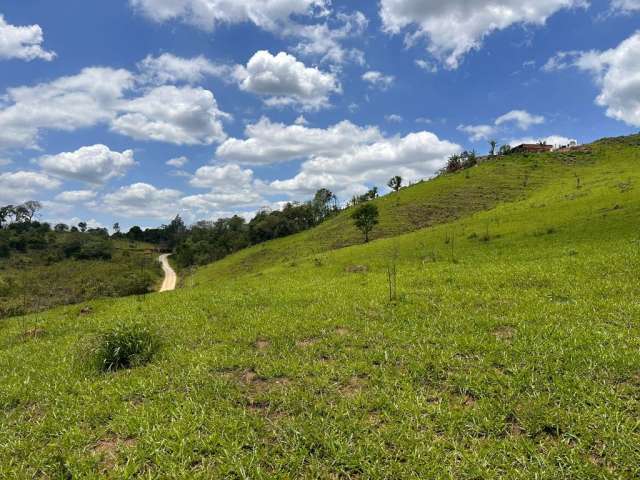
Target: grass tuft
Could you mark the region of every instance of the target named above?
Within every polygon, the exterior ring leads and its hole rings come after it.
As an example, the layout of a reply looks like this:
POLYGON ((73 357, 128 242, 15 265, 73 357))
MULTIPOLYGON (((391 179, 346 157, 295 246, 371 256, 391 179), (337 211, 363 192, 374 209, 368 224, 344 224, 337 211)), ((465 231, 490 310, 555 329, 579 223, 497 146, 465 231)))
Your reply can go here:
POLYGON ((146 326, 122 324, 101 334, 97 339, 92 352, 97 368, 104 372, 109 372, 141 366, 149 362, 158 350, 160 343, 157 335, 146 326))

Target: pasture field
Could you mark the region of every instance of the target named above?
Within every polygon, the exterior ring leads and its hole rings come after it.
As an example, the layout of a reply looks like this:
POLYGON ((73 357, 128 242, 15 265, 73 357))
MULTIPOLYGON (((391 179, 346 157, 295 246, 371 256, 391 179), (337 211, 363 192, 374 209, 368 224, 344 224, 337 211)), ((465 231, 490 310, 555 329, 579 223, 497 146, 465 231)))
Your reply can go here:
POLYGON ((640 468, 640 136, 598 141, 590 154, 513 156, 420 184, 377 200, 382 215, 375 241, 364 246, 345 213, 313 230, 245 250, 195 272, 174 292, 119 299, 103 299, 26 316, 0 321, 0 478, 139 478, 336 479, 400 478, 511 479, 639 478, 640 468), (97 370, 92 355, 96 342, 115 325, 153 332, 159 347, 148 363, 111 372, 97 370))

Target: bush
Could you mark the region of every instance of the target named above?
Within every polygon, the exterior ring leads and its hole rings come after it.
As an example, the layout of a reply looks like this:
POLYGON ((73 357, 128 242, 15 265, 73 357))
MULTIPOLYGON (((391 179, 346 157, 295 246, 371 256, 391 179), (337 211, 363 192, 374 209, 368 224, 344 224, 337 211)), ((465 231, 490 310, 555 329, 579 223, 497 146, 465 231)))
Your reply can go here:
POLYGON ((94 360, 98 369, 104 372, 110 372, 125 368, 131 368, 148 363, 159 348, 159 342, 155 334, 147 327, 139 325, 119 325, 99 336, 93 351, 94 360))
POLYGON ((101 240, 90 240, 82 245, 78 254, 77 253, 77 258, 81 260, 110 260, 112 257, 112 248, 109 241, 101 240))

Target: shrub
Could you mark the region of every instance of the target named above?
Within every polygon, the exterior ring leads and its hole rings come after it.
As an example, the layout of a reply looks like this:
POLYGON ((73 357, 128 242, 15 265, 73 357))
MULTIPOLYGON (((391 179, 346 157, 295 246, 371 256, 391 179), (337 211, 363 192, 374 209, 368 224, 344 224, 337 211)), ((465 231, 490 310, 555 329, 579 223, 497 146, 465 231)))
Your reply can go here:
POLYGON ((110 260, 112 257, 112 248, 110 242, 103 240, 90 240, 82 245, 77 257, 78 259, 85 260, 110 260))
POLYGON ((109 372, 125 368, 131 368, 148 363, 159 348, 159 342, 155 334, 147 327, 139 325, 119 325, 99 336, 93 351, 95 363, 98 369, 104 372, 109 372))

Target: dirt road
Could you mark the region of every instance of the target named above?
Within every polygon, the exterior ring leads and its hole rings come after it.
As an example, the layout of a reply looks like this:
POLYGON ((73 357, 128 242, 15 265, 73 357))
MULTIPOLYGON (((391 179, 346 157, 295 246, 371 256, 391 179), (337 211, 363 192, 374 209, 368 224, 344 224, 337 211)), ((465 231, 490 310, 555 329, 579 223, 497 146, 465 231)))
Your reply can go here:
POLYGON ((165 292, 175 290, 177 281, 177 276, 175 272, 172 268, 167 258, 172 254, 164 254, 159 257, 159 260, 162 266, 165 276, 163 283, 161 287, 160 292, 165 292))

